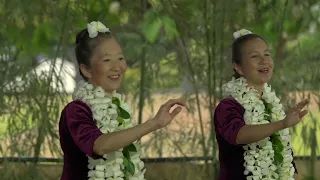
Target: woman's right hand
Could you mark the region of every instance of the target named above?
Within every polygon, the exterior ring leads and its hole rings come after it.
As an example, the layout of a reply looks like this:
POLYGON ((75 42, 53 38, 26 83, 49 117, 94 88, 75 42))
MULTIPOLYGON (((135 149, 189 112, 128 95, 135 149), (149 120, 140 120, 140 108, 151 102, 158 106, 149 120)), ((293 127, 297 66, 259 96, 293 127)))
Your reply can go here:
POLYGON ((156 130, 164 127, 171 123, 175 116, 181 112, 182 108, 181 106, 185 107, 185 104, 183 100, 179 99, 171 99, 161 106, 156 115, 153 119, 149 120, 155 125, 156 130), (172 107, 176 105, 178 105, 178 107, 175 107, 171 112, 172 107))
POLYGON ((293 126, 299 123, 301 120, 308 112, 307 110, 301 110, 310 102, 308 101, 310 100, 306 99, 300 102, 294 107, 289 110, 286 114, 286 116, 284 120, 283 120, 285 128, 288 128, 293 126))

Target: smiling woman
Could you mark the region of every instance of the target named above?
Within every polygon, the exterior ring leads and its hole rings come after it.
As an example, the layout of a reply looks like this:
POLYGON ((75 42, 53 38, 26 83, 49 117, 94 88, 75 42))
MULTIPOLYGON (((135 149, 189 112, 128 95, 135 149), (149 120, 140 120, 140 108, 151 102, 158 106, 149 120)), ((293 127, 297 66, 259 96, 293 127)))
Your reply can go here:
POLYGON ((232 80, 223 85, 223 94, 227 97, 218 104, 215 110, 214 117, 216 136, 219 148, 220 173, 219 180, 231 180, 235 179, 240 180, 281 179, 292 180, 295 172, 297 173, 293 160, 291 138, 288 127, 289 128, 299 123, 303 117, 307 114, 306 110, 302 110, 308 102, 308 99, 301 102, 285 114, 280 100, 267 84, 272 77, 274 65, 269 49, 264 39, 257 35, 247 30, 243 29, 234 33, 234 39, 232 50, 232 58, 235 74, 232 80))
POLYGON ((80 72, 83 78, 89 80, 87 81, 95 86, 99 85, 108 92, 110 93, 114 90, 120 87, 120 84, 124 74, 127 66, 121 50, 120 46, 113 36, 112 37, 109 31, 100 34, 96 37, 95 41, 90 41, 91 37, 85 36, 87 30, 85 28, 77 37, 77 41, 76 54, 80 68, 80 72), (88 57, 92 57, 90 61, 88 57))
POLYGON ((151 132, 161 128, 167 126, 182 109, 185 103, 178 99, 171 99, 162 105, 155 117, 142 124, 135 126, 132 117, 132 111, 129 105, 123 101, 120 94, 116 93, 116 89, 120 87, 127 65, 120 46, 109 30, 102 23, 93 21, 77 35, 75 52, 79 65, 80 73, 84 80, 80 81, 73 94, 73 101, 66 106, 62 112, 59 124, 59 131, 61 147, 64 154, 64 164, 61 180, 76 180, 95 179, 104 180, 108 179, 121 180, 127 179, 132 180, 144 180, 144 175, 145 171, 144 164, 140 159, 140 144, 136 141, 143 136, 151 132))

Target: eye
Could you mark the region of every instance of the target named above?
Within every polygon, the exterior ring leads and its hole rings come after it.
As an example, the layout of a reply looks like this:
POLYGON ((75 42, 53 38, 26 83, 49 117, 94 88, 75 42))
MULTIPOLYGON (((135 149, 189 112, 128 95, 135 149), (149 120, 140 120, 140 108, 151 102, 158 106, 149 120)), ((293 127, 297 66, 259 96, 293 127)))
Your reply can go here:
POLYGON ((111 60, 109 59, 103 59, 104 62, 109 62, 111 60))
POLYGON ((271 55, 267 53, 266 55, 265 53, 265 56, 269 56, 271 55))
POLYGON ((257 55, 253 55, 249 58, 254 58, 259 57, 257 55))
POLYGON ((120 62, 121 61, 125 59, 122 57, 119 58, 120 62))

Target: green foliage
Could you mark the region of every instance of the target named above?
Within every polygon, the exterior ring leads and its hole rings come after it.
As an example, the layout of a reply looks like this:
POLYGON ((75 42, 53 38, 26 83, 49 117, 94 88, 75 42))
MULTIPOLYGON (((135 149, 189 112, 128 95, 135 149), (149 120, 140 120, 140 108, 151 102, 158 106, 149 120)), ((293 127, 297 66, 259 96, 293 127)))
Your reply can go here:
POLYGON ((283 161, 284 158, 283 157, 282 152, 284 148, 283 144, 281 143, 280 136, 275 134, 271 136, 272 148, 273 146, 274 154, 274 164, 276 165, 280 165, 283 161))
POLYGON ((133 163, 125 157, 123 159, 124 163, 123 163, 125 167, 125 171, 132 175, 134 175, 135 171, 135 168, 133 163))
POLYGON ((129 145, 122 149, 124 150, 122 151, 124 155, 123 160, 124 161, 125 171, 127 171, 129 174, 134 175, 135 171, 135 167, 132 161, 131 160, 130 156, 130 152, 137 152, 137 150, 134 144, 131 144, 129 145))
POLYGON ((120 106, 120 100, 118 98, 114 97, 112 99, 112 103, 116 105, 117 105, 118 109, 117 109, 119 117, 122 119, 130 119, 130 114, 126 111, 120 106))
POLYGON ((176 24, 174 20, 170 17, 167 15, 162 15, 156 10, 154 11, 150 11, 146 13, 145 14, 145 20, 143 24, 142 25, 142 30, 145 35, 146 40, 150 42, 150 43, 154 43, 157 39, 160 32, 163 27, 164 31, 164 37, 167 37, 170 41, 178 35, 178 32, 176 28, 176 24))
MULTIPOLYGON (((270 138, 270 139, 272 143, 272 147, 274 151, 274 164, 277 166, 284 162, 283 161, 284 157, 283 158, 282 152, 284 149, 284 147, 280 139, 280 135, 278 133, 274 133, 270 138)), ((272 109, 273 107, 271 103, 268 103, 264 100, 262 100, 264 104, 265 108, 266 120, 269 120, 267 121, 271 122, 272 113, 272 109)))

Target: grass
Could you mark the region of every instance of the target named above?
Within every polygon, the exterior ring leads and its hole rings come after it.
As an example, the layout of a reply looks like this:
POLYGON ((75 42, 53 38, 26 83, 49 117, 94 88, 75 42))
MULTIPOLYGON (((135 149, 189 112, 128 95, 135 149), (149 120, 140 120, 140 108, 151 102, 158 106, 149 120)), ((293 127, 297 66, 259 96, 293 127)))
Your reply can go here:
POLYGON ((0 138, 5 132, 7 127, 7 123, 5 122, 0 122, 0 138))
MULTIPOLYGON (((210 167, 209 172, 209 177, 205 170, 203 164, 195 163, 172 163, 168 162, 166 163, 146 163, 145 166, 147 170, 145 176, 146 179, 159 180, 201 180, 214 179, 214 173, 210 167)), ((61 174, 62 170, 62 163, 54 164, 40 164, 36 167, 33 167, 33 164, 19 163, 5 163, 0 165, 0 172, 2 179, 7 180, 40 180, 44 179, 47 180, 55 180, 60 179, 61 174), (38 176, 43 178, 35 178, 35 174, 38 174, 38 176)), ((298 179, 302 180, 306 180, 305 178, 309 173, 309 166, 307 161, 303 160, 297 160, 296 163, 299 172, 298 179)), ((316 166, 316 171, 315 177, 320 177, 320 161, 317 161, 316 166)))
MULTIPOLYGON (((310 156, 311 154, 311 144, 309 144, 311 140, 311 138, 310 134, 315 133, 313 132, 312 131, 312 127, 313 129, 316 124, 315 130, 317 131, 315 132, 317 141, 316 141, 319 146, 320 142, 320 125, 319 121, 320 117, 320 113, 318 111, 317 113, 309 114, 305 117, 304 117, 302 122, 298 124, 295 128, 291 129, 292 141, 293 148, 295 156, 310 156)), ((318 150, 317 154, 320 155, 320 150, 318 147, 317 151, 318 150)))

